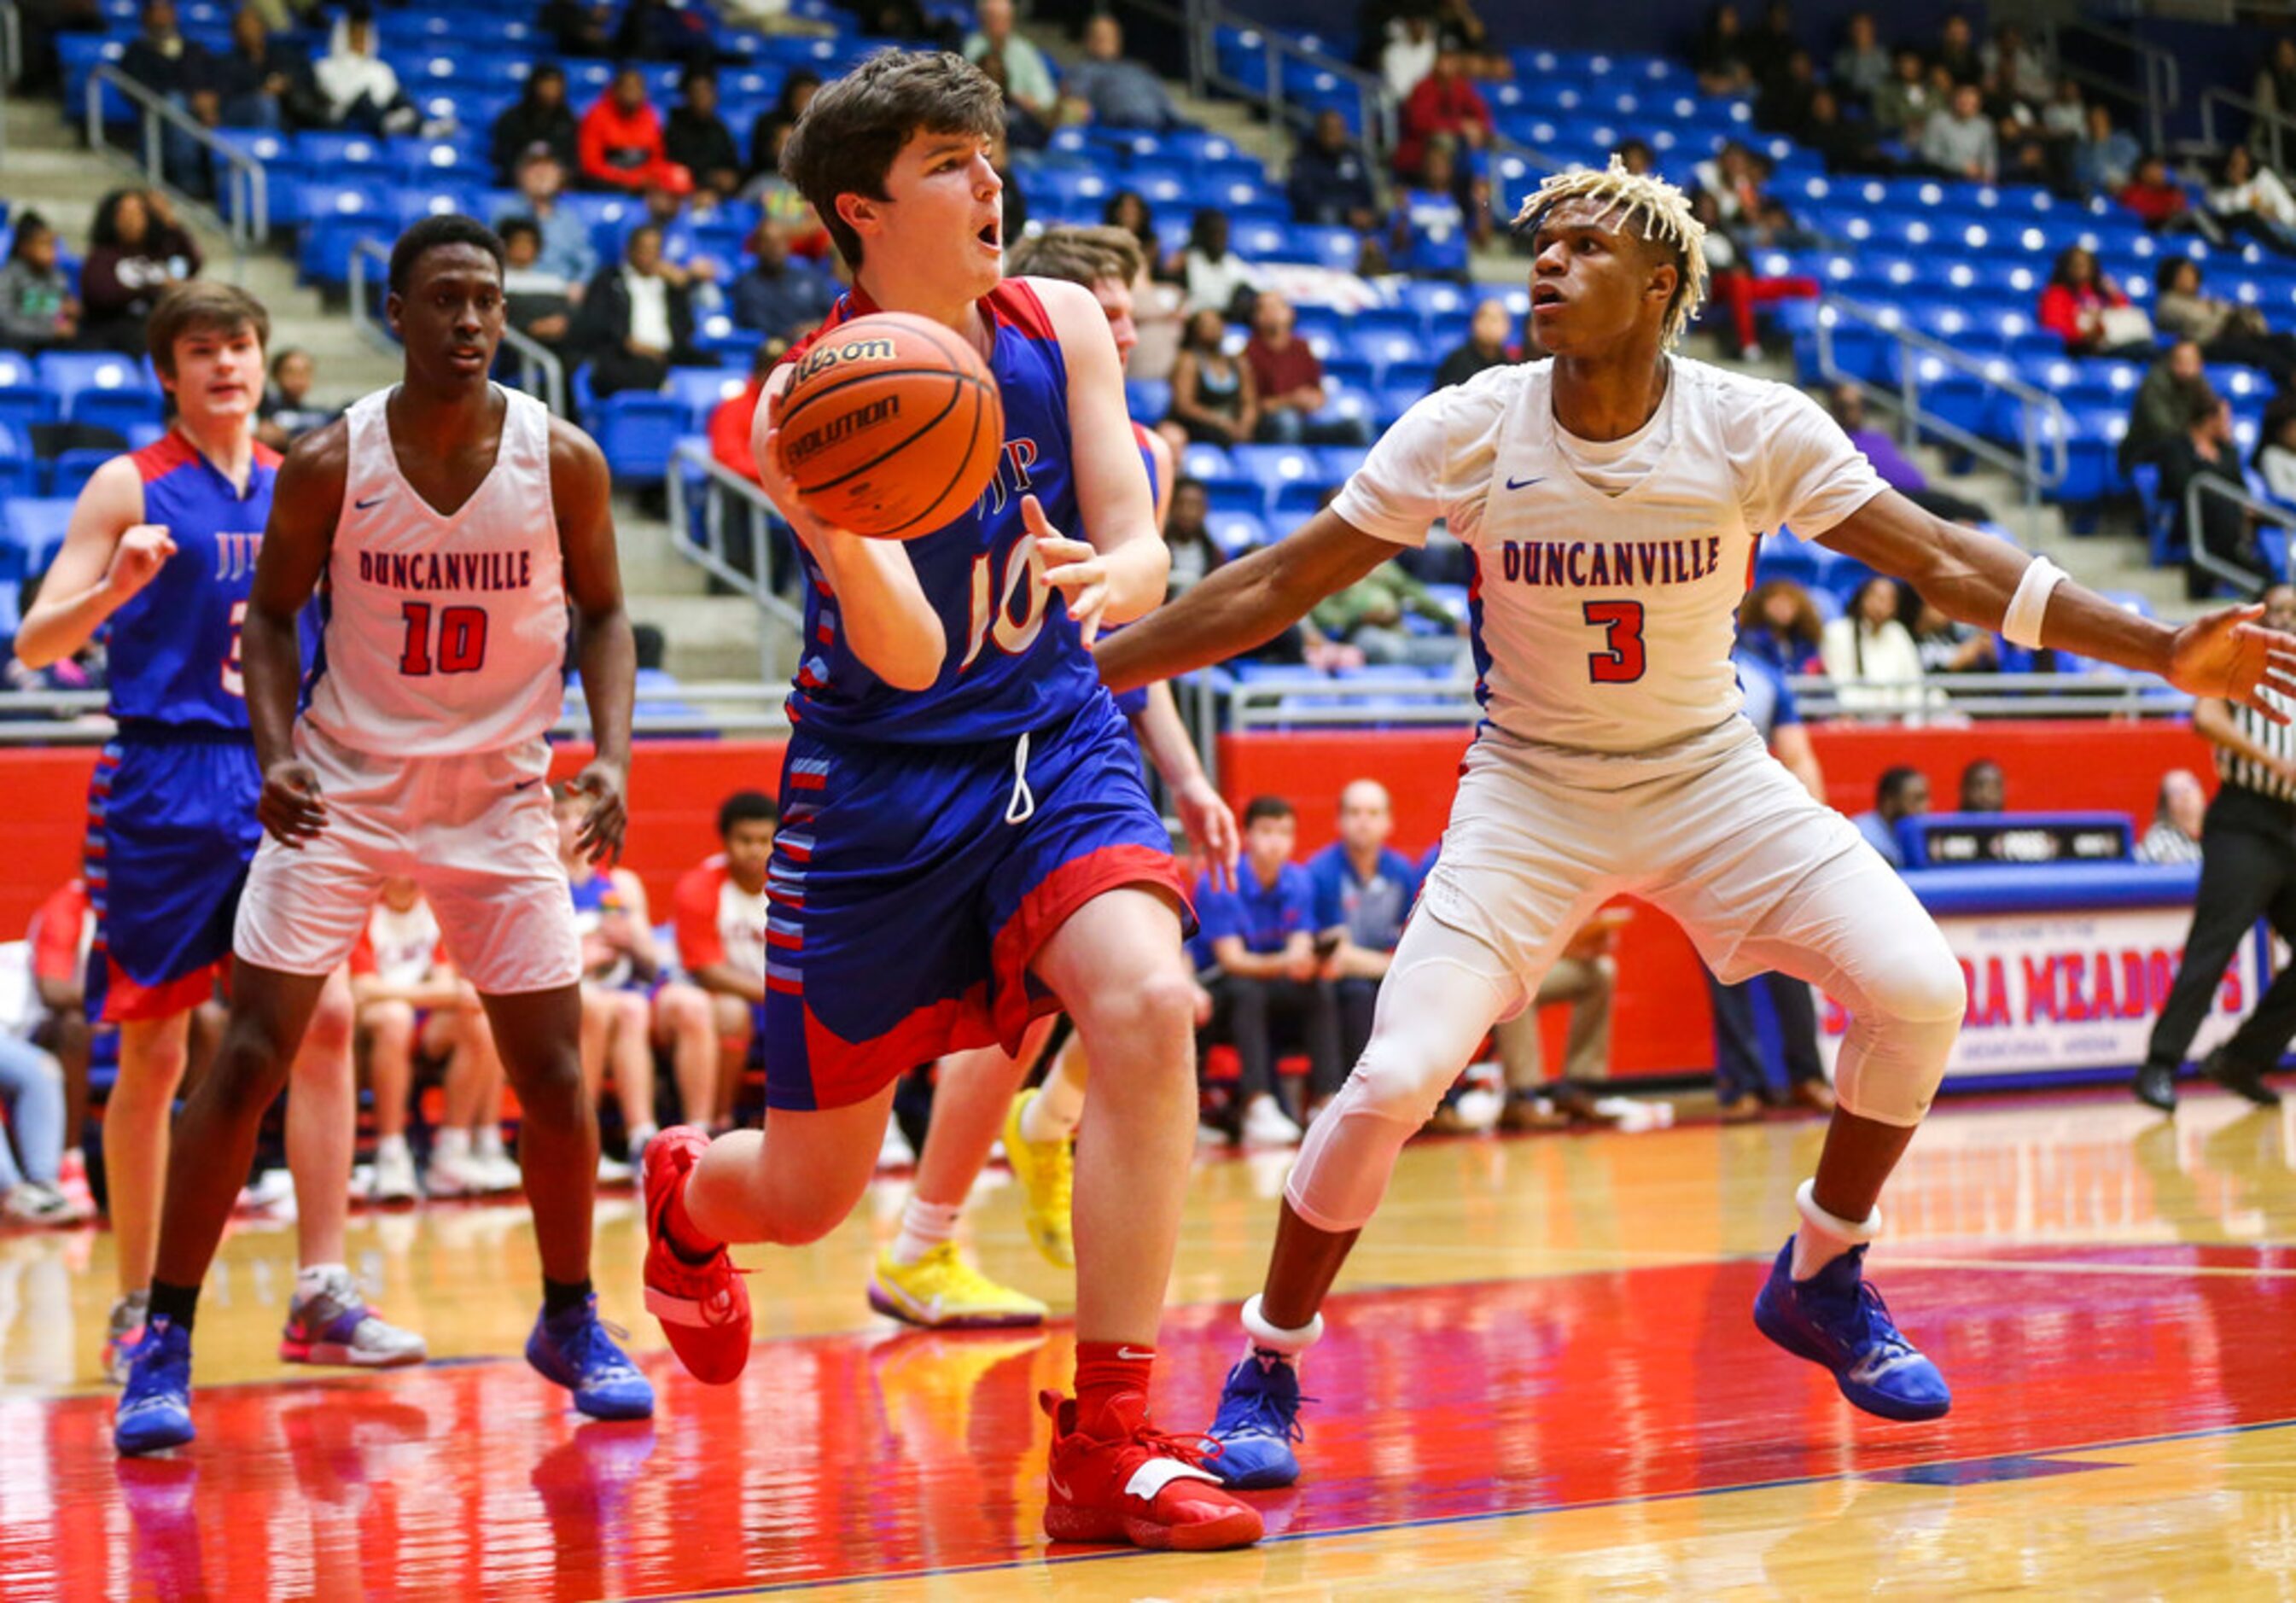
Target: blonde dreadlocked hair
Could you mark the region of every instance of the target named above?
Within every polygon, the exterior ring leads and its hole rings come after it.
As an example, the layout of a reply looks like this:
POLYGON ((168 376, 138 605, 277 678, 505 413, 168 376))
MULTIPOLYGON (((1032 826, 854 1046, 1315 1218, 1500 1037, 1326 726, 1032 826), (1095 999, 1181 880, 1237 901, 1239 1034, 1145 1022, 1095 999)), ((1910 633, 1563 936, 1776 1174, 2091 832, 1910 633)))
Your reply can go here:
POLYGON ((1662 338, 1665 346, 1674 347, 1705 300, 1710 278, 1703 249, 1705 227, 1693 217, 1686 195, 1677 186, 1652 175, 1633 175, 1614 154, 1605 170, 1581 169, 1549 177, 1523 203, 1513 226, 1526 235, 1534 233, 1552 209, 1566 201, 1584 200, 1604 205, 1603 220, 1613 218, 1644 239, 1669 245, 1677 254, 1679 281, 1665 313, 1662 338))

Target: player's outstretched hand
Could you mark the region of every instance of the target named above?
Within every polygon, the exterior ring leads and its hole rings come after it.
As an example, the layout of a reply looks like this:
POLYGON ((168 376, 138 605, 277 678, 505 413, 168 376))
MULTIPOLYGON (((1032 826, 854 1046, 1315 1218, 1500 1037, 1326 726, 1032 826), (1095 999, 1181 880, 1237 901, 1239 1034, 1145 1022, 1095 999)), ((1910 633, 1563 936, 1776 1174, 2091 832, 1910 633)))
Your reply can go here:
POLYGON ((1233 811, 1210 781, 1200 774, 1173 792, 1173 801, 1185 832, 1217 889, 1229 891, 1235 889, 1235 870, 1240 853, 1240 835, 1233 811))
POLYGON ((113 597, 123 604, 136 595, 152 580, 177 549, 167 525, 137 524, 124 531, 116 546, 104 580, 113 597))
POLYGON ((257 808, 259 824, 285 847, 299 851, 305 841, 317 836, 324 827, 327 815, 316 772, 308 764, 291 759, 274 764, 266 773, 257 808))
POLYGON ((2268 690, 2277 696, 2296 702, 2296 637, 2259 626, 2264 607, 2257 604, 2224 609, 2183 626, 2176 632, 2167 678, 2177 687, 2193 695, 2223 699, 2250 706, 2279 724, 2291 721, 2287 714, 2260 699, 2259 691, 2268 690))
POLYGON ((1037 498, 1032 495, 1022 497, 1021 511, 1025 529, 1035 539, 1046 585, 1063 593, 1070 614, 1078 623, 1084 645, 1090 647, 1099 633, 1101 617, 1109 602, 1108 574, 1104 559, 1096 548, 1085 542, 1069 538, 1051 524, 1037 498))
POLYGON ((591 797, 592 803, 576 843, 575 851, 594 862, 619 856, 627 824, 623 774, 616 765, 597 760, 587 766, 568 784, 570 791, 591 797))

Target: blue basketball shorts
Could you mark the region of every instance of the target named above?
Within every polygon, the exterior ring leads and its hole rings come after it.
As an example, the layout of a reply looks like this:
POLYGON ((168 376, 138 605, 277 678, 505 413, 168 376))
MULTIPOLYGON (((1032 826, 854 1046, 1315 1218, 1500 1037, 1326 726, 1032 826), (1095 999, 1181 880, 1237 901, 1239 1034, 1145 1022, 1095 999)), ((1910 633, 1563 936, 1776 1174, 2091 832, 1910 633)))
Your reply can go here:
POLYGON ((908 1070, 947 1053, 996 1043, 1016 1052, 1029 1021, 1061 1006, 1029 968, 1046 942, 1086 901, 1120 886, 1141 885, 1165 894, 1191 923, 1185 887, 1170 856, 1168 833, 1146 798, 1136 744, 1108 697, 1097 696, 1065 723, 1017 741, 927 747, 824 741, 799 730, 787 751, 781 787, 782 820, 769 873, 764 1050, 769 1107, 824 1110, 866 1100, 908 1070))

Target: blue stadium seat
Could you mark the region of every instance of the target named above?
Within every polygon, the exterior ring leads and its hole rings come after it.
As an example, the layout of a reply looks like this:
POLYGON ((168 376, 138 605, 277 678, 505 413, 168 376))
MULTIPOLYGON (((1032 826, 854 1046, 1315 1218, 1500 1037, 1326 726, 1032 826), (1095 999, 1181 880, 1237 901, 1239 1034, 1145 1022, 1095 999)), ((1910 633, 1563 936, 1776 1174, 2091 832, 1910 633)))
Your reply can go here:
POLYGON ((76 497, 96 470, 118 454, 111 449, 80 448, 62 452, 52 464, 48 494, 56 497, 76 497))
POLYGON ((1247 481, 1234 468, 1226 448, 1207 442, 1190 442, 1180 455, 1179 471, 1182 475, 1208 484, 1247 481))
POLYGON ((20 428, 56 419, 58 409, 46 387, 41 382, 32 358, 11 350, 0 350, 0 423, 20 428))
POLYGON ((585 414, 594 425, 592 432, 619 481, 643 485, 660 483, 666 479, 671 453, 689 422, 686 406, 669 395, 649 391, 622 391, 595 402, 594 414, 585 414))
POLYGON ((1326 382, 1341 382, 1362 389, 1371 389, 1377 382, 1378 369, 1371 358, 1363 355, 1336 354, 1323 361, 1324 375, 1326 382))
POLYGON ((1209 509, 1213 517, 1247 515, 1256 520, 1265 514, 1271 495, 1267 488, 1257 481, 1236 474, 1224 480, 1206 482, 1206 491, 1209 509))
POLYGON ((1363 237, 1351 228, 1313 226, 1295 226, 1292 232, 1293 252, 1298 259, 1340 272, 1355 273, 1363 250, 1363 237))
POLYGON ((2176 510, 2161 494, 2161 469, 2156 464, 2140 464, 2131 470, 2128 477, 2138 498, 2152 564, 2155 567, 2177 566, 2186 558, 2186 547, 2178 538, 2176 510))
POLYGON ((712 415, 719 405, 747 389, 746 374, 726 367, 701 368, 673 367, 666 385, 668 397, 685 409, 689 432, 707 433, 712 415))
POLYGON ((75 503, 71 497, 14 497, 6 502, 4 520, 0 520, 0 537, 21 554, 28 573, 43 571, 62 544, 75 503))
POLYGON ((127 421, 159 420, 165 406, 160 390, 149 380, 144 362, 118 355, 62 352, 45 355, 38 363, 39 380, 47 388, 61 416, 71 421, 119 428, 127 421))
POLYGON ((1261 486, 1272 505, 1275 495, 1285 486, 1293 482, 1324 483, 1322 465, 1313 449, 1307 447, 1252 444, 1232 447, 1229 456, 1238 476, 1261 486))
POLYGON ((1231 247, 1238 257, 1249 261, 1291 259, 1291 230, 1283 224, 1265 221, 1234 220, 1231 226, 1231 247))
POLYGON ((1413 385, 1390 384, 1378 387, 1374 392, 1375 425, 1382 430, 1390 426, 1428 392, 1427 388, 1413 385))
POLYGON ((1125 383, 1128 412, 1136 421, 1148 423, 1160 422, 1170 409, 1171 386, 1168 381, 1139 379, 1128 379, 1125 383))
POLYGON ((748 368, 754 352, 763 341, 763 333, 739 327, 731 317, 720 311, 697 319, 694 339, 697 347, 718 359, 721 366, 748 368))
POLYGON ((38 493, 39 464, 33 457, 28 440, 11 425, 0 423, 0 502, 14 497, 35 495, 38 493))

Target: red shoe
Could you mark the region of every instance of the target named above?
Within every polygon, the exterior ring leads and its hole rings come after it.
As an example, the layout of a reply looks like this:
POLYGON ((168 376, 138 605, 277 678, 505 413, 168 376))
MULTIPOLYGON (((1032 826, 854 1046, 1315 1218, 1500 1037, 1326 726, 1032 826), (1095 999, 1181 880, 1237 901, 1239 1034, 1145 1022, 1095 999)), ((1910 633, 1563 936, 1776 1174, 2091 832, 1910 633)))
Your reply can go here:
POLYGON ((712 1385, 732 1383, 744 1369, 751 1344, 751 1315, 746 1290, 722 1243, 705 1262, 695 1264, 675 1250, 668 1238, 669 1209, 710 1139, 701 1129, 685 1124, 660 1132, 645 1147, 644 1184, 648 1247, 644 1271, 645 1305, 658 1319, 674 1352, 693 1377, 712 1385))
POLYGON ((1248 1546, 1260 1540, 1264 1528, 1260 1513, 1224 1489, 1202 1465, 1204 1452, 1186 1442, 1155 1432, 1144 1420, 1127 1436, 1105 1440, 1086 1436, 1076 1430, 1076 1402, 1049 1390, 1040 1393, 1040 1405, 1054 1422, 1055 1434, 1048 1469, 1049 1496, 1044 1521, 1046 1535, 1055 1541, 1129 1545, 1152 1550, 1212 1550, 1248 1546))

